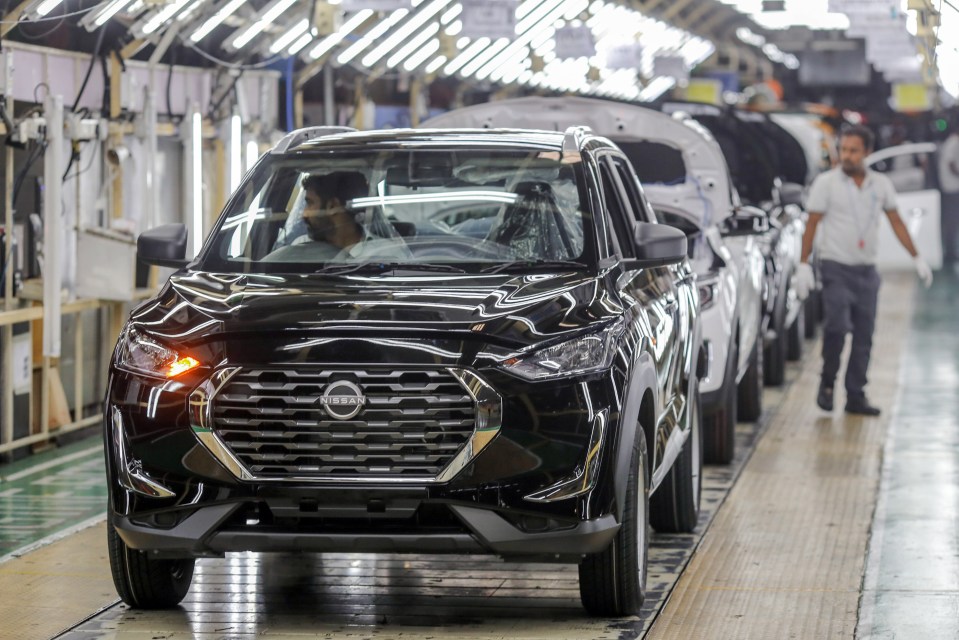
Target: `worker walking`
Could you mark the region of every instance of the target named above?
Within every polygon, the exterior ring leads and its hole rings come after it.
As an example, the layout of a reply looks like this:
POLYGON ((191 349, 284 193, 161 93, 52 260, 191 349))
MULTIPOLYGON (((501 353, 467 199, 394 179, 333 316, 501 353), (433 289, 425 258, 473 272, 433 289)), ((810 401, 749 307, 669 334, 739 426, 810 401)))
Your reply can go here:
POLYGON ((913 258, 918 276, 927 287, 932 283, 932 274, 928 265, 919 255, 897 210, 895 189, 889 177, 865 168, 864 159, 873 149, 874 137, 870 130, 861 126, 853 126, 841 131, 839 146, 839 166, 818 176, 811 186, 807 203, 808 219, 803 241, 801 261, 796 273, 795 283, 798 296, 805 298, 814 285, 814 275, 809 260, 816 232, 822 221, 822 232, 817 251, 820 259, 823 313, 823 365, 817 403, 825 411, 833 410, 833 393, 846 334, 852 332, 852 344, 845 377, 846 413, 875 416, 881 411, 869 402, 864 392, 875 324, 880 279, 875 266, 877 251, 879 219, 885 213, 897 238, 913 258))

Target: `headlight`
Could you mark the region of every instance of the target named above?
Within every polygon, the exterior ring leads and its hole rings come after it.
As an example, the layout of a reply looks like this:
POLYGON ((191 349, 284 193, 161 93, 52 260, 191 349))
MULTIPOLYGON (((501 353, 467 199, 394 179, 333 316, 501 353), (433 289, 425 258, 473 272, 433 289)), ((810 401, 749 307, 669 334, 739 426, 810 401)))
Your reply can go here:
POLYGON ((126 329, 122 335, 117 364, 119 366, 141 374, 164 378, 172 378, 180 375, 198 366, 200 362, 193 357, 180 354, 144 334, 133 329, 126 329))
POLYGON ((553 378, 574 376, 603 370, 610 367, 616 352, 617 339, 622 330, 622 323, 618 322, 599 332, 579 337, 523 356, 512 358, 504 362, 504 368, 509 372, 522 378, 535 381, 553 378))
POLYGON ((718 295, 719 287, 719 276, 709 276, 698 280, 698 288, 700 299, 700 309, 706 309, 715 304, 718 295))

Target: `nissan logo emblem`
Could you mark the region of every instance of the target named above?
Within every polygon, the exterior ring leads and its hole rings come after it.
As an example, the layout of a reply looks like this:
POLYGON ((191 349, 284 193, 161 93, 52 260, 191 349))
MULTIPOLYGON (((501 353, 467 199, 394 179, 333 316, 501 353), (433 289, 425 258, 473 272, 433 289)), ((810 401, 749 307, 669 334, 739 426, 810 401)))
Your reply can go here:
POLYGON ((324 390, 318 401, 332 418, 343 420, 351 419, 359 413, 365 403, 366 399, 359 386, 351 382, 343 380, 330 383, 324 390))

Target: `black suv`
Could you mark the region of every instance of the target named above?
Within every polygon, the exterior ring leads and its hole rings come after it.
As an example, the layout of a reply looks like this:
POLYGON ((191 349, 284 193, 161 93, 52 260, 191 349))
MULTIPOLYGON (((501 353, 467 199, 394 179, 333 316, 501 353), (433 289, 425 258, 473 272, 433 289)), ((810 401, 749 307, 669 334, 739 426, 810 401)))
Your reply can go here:
POLYGON ((246 175, 196 258, 186 262, 186 227, 171 224, 140 235, 137 251, 147 263, 178 268, 156 297, 134 309, 115 350, 106 402, 105 438, 110 491, 109 550, 115 586, 125 603, 143 608, 176 606, 189 589, 195 558, 240 551, 488 553, 511 559, 578 563, 583 604, 593 615, 635 614, 644 596, 648 523, 662 530, 689 531, 696 525, 700 492, 701 444, 697 366, 701 361, 697 292, 682 232, 655 222, 629 164, 615 145, 579 127, 563 132, 450 130, 353 133, 318 128, 291 133, 246 175))

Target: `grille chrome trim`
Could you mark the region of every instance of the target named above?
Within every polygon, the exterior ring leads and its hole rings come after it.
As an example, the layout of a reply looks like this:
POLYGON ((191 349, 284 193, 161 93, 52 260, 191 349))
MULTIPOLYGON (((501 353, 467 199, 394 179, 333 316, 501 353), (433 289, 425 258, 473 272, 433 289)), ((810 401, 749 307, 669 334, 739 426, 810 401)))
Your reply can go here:
MULTIPOLYGON (((190 395, 190 420, 195 436, 227 470, 239 480, 269 483, 317 483, 330 482, 352 484, 431 484, 449 482, 494 439, 502 425, 502 398, 477 374, 467 369, 449 367, 442 369, 453 377, 473 401, 474 416, 472 432, 447 464, 435 476, 365 475, 334 475, 330 474, 269 476, 255 473, 240 459, 216 431, 213 412, 215 398, 242 369, 238 367, 228 367, 217 370, 190 395)), ((407 421, 416 421, 418 416, 413 415, 407 421)), ((365 410, 376 410, 369 404, 365 410)))

